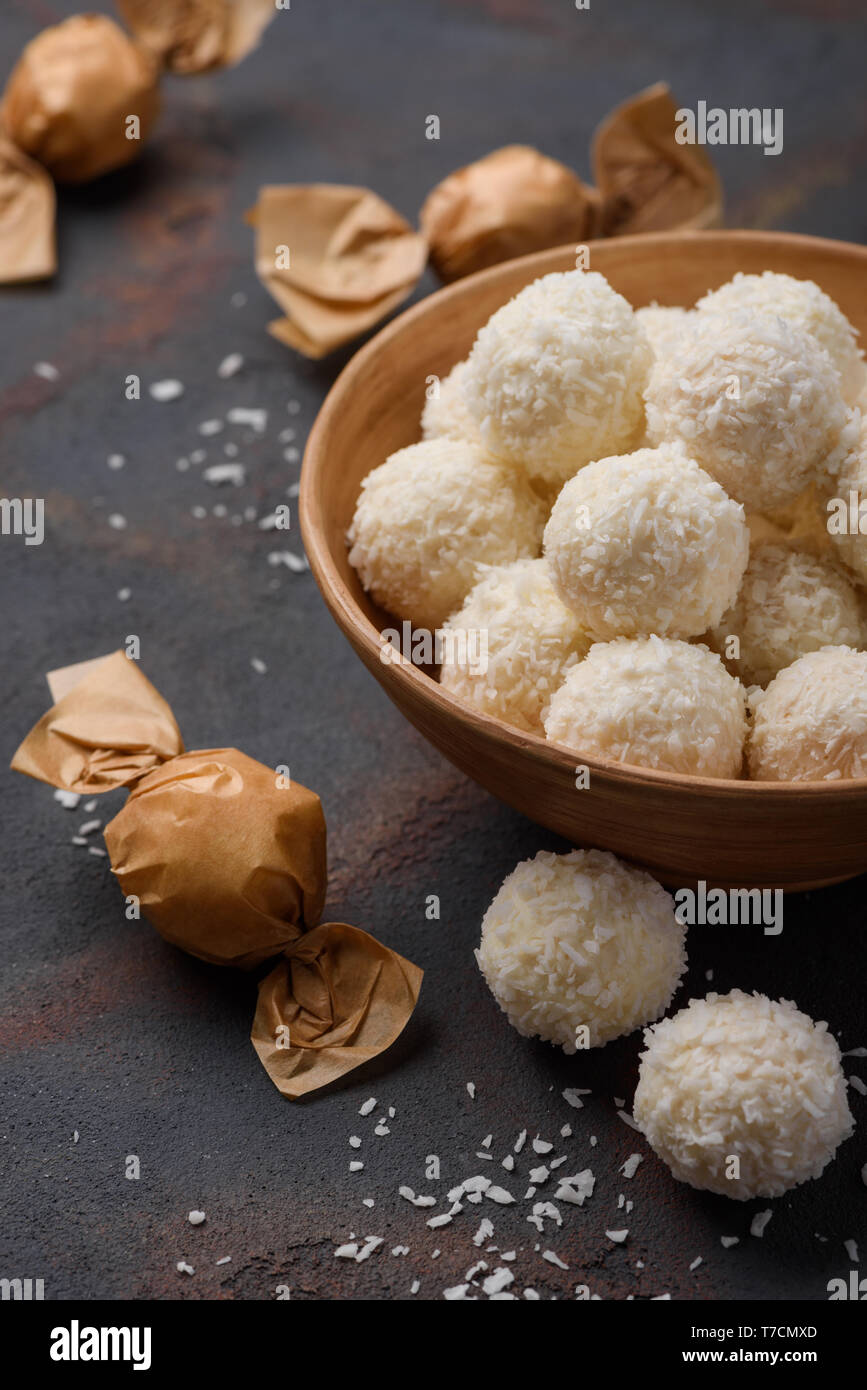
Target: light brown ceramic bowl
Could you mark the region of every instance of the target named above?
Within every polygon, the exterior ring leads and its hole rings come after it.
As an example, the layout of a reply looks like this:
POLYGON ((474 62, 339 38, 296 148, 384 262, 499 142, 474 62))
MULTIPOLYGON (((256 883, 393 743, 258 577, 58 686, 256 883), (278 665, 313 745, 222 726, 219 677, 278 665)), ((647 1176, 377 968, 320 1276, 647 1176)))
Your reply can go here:
MULTIPOLYGON (((576 754, 479 713, 441 689, 432 675, 407 663, 382 663, 378 633, 395 622, 369 601, 348 561, 345 540, 363 477, 395 450, 417 440, 427 376, 443 376, 468 352, 477 331, 494 310, 537 276, 574 266, 574 249, 564 248, 509 262, 468 278, 436 293, 389 324, 351 360, 331 390, 309 437, 302 473, 299 514, 312 571, 330 610, 357 653, 404 715, 453 763, 503 801, 579 845, 606 848, 643 865, 672 886, 702 879, 724 886, 775 886, 799 890, 843 880, 867 869, 867 780, 812 784, 750 783, 661 773, 576 754), (589 788, 575 788, 575 766, 582 762, 590 768, 589 788)), ((652 302, 687 306, 740 271, 773 270, 813 279, 835 299, 867 341, 867 249, 854 245, 786 234, 721 231, 625 237, 591 245, 590 263, 636 306, 652 302)))

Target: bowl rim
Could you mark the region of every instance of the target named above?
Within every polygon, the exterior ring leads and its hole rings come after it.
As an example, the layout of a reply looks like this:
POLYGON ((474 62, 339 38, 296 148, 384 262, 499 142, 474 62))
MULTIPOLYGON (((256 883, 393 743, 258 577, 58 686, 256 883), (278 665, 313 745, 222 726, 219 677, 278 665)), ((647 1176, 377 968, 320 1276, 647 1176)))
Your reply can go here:
MULTIPOLYGON (((380 661, 383 647, 380 632, 359 606, 337 568, 324 537, 323 512, 316 495, 315 481, 325 459, 329 434, 347 396, 354 390, 383 348, 410 331, 436 307, 471 294, 477 284, 493 282, 515 268, 550 270, 566 255, 574 256, 574 244, 569 244, 502 262, 442 287, 393 318, 353 355, 334 381, 318 413, 305 446, 300 478, 299 515, 302 537, 313 577, 329 610, 352 646, 360 646, 372 661, 380 661)), ((651 786, 711 793, 720 797, 857 798, 867 795, 867 777, 817 781, 753 780, 746 778, 713 778, 663 771, 585 754, 531 732, 522 731, 495 716, 484 713, 444 689, 433 677, 401 655, 386 662, 396 682, 443 715, 459 721, 487 739, 495 739, 518 752, 529 752, 560 771, 573 776, 577 760, 590 771, 629 788, 651 786)), ((738 229, 647 233, 587 241, 588 247, 629 249, 631 245, 670 247, 698 241, 728 245, 740 242, 772 246, 784 242, 804 250, 833 248, 867 267, 867 247, 850 242, 802 234, 738 229)))

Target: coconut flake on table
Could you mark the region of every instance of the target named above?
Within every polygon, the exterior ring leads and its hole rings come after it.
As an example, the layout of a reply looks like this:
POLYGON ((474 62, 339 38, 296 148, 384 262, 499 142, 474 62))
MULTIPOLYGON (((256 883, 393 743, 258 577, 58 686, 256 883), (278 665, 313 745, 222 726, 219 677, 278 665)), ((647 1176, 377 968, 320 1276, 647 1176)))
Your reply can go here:
POLYGON ((246 470, 243 464, 224 463, 212 465, 203 470, 202 476, 205 481, 212 485, 232 484, 236 486, 242 486, 246 479, 246 470))
POLYGON ((240 353, 234 352, 229 354, 222 360, 217 369, 217 376, 221 379, 225 380, 231 378, 241 370, 244 365, 244 358, 240 353))
MULTIPOLYGON (((574 1108, 579 1109, 583 1108, 584 1103, 581 1097, 592 1094, 591 1090, 580 1088, 565 1088, 562 1093, 563 1098, 568 1104, 574 1108)), ((567 1125, 564 1129, 570 1129, 567 1125)), ((570 1135, 572 1130, 569 1130, 570 1135)))
POLYGON ((307 559, 289 550, 268 552, 267 560, 270 566, 284 566, 294 573, 301 573, 309 568, 307 559))
POLYGON ((593 1195, 595 1183, 595 1176, 591 1170, 587 1169, 570 1176, 564 1176, 559 1179, 559 1185, 555 1194, 556 1200, 579 1206, 583 1206, 585 1200, 593 1195))
POLYGON ((68 810, 76 809, 81 799, 81 794, 63 789, 58 789, 53 792, 53 798, 68 810))
POLYGON ((108 456, 107 461, 107 465, 111 471, 117 471, 121 469, 125 466, 126 460, 124 455, 117 453, 113 453, 108 456))
POLYGON ((542 1259, 563 1270, 569 1270, 569 1265, 563 1262, 560 1258, 554 1251, 548 1250, 542 1251, 542 1259))
POLYGON ((268 414, 267 409, 259 408, 236 407, 228 411, 227 416, 228 421, 233 424, 249 426, 256 434, 263 434, 267 428, 268 414))
POLYGON ((154 400, 160 403, 170 402, 179 398, 184 392, 184 385, 179 380, 171 379, 165 379, 151 383, 149 387, 149 393, 154 400))
POLYGON ((60 372, 52 363, 41 361, 34 364, 33 369, 34 374, 45 380, 54 382, 60 379, 60 372))

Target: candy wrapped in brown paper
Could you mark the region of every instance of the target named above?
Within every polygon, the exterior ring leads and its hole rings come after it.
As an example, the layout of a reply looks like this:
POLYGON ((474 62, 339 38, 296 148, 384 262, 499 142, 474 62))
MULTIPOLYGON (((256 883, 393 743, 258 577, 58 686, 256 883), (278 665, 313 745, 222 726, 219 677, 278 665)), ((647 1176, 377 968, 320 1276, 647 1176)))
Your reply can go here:
POLYGON ((618 107, 598 126, 592 145, 593 172, 601 199, 601 233, 606 236, 660 231, 675 228, 698 230, 718 225, 722 215, 722 191, 719 177, 704 146, 677 143, 677 106, 666 83, 653 84, 618 107))
POLYGON ((322 184, 261 188, 257 204, 247 215, 256 232, 255 268, 258 275, 287 316, 269 324, 269 332, 308 357, 319 358, 365 331, 401 303, 420 277, 427 257, 426 242, 386 202, 365 189, 322 184))
POLYGON ((255 269, 288 316, 268 326, 273 334, 308 357, 320 357, 365 332, 399 305, 414 290, 427 258, 443 280, 450 281, 514 257, 606 235, 671 228, 697 229, 718 224, 722 206, 720 182, 704 148, 677 144, 676 106, 666 84, 659 82, 618 107, 599 127, 594 141, 593 164, 598 187, 590 187, 564 165, 527 146, 506 146, 451 174, 430 192, 420 212, 421 235, 417 235, 398 213, 366 189, 328 185, 265 187, 249 219, 257 228, 255 269), (276 269, 277 248, 291 261, 291 268, 276 269))
POLYGON ((38 164, 28 158, 8 140, 0 136, 0 284, 39 280, 52 276, 56 270, 55 212, 56 200, 53 182, 47 172, 38 164))
POLYGON ((421 206, 420 226, 429 244, 431 262, 442 280, 450 281, 508 259, 572 242, 583 242, 595 236, 599 220, 599 196, 564 165, 527 146, 507 146, 455 172, 435 187, 421 206))
POLYGON ((255 1048, 279 1090, 293 1096, 315 1090, 385 1049, 401 1032, 415 1007, 422 972, 360 930, 339 923, 319 925, 327 887, 325 821, 318 795, 231 747, 185 752, 171 708, 123 651, 50 676, 56 703, 38 722, 14 755, 12 768, 62 789, 93 795, 127 785, 131 796, 104 831, 112 869, 126 898, 136 898, 142 912, 167 941, 208 962, 250 969, 283 952, 284 959, 263 983, 254 1028, 255 1048), (274 1027, 269 1038, 263 1018, 266 1006, 274 1027))
POLYGON ((277 0, 116 0, 117 8, 140 44, 151 53, 166 70, 179 74, 193 74, 235 65, 244 59, 256 46, 280 7, 277 0))
POLYGON ((0 116, 7 137, 20 149, 37 160, 59 181, 79 183, 126 165, 137 157, 159 112, 158 69, 152 57, 128 37, 111 19, 97 14, 76 15, 39 33, 24 49, 9 78, 3 98, 0 116))

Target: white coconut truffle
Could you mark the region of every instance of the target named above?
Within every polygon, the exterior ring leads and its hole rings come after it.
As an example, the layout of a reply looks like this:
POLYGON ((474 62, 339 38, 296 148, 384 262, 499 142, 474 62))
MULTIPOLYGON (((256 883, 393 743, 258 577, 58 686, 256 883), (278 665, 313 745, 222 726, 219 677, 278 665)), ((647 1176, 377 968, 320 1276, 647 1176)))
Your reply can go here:
POLYGON ((473 588, 461 610, 445 624, 441 685, 482 711, 526 731, 543 732, 542 720, 552 695, 566 673, 588 650, 591 642, 574 615, 556 596, 543 559, 525 559, 490 569, 473 588))
MULTIPOLYGON (((846 432, 847 446, 834 461, 835 470, 831 478, 824 481, 826 527, 834 553, 846 564, 862 585, 867 586, 867 413, 859 417, 856 413, 852 418, 846 432)), ((867 400, 863 408, 867 411, 867 400)))
POLYGON ((773 314, 814 337, 828 354, 838 374, 844 399, 853 403, 865 386, 865 370, 861 352, 857 345, 857 332, 833 299, 814 282, 771 271, 760 274, 737 273, 731 281, 700 299, 696 307, 700 313, 723 315, 739 312, 773 314))
POLYGON ((618 636, 658 635, 681 637, 698 636, 714 625, 736 597, 748 559, 749 539, 743 508, 727 496, 719 484, 677 448, 666 446, 603 459, 587 466, 561 490, 545 529, 544 549, 556 591, 592 635, 604 641, 618 636))
POLYGON ((520 1034, 553 1042, 569 1054, 584 1046, 597 1047, 661 1016, 670 1003, 686 967, 685 927, 677 921, 672 898, 651 876, 605 852, 576 850, 563 855, 540 851, 534 859, 521 862, 506 879, 484 916, 477 962, 497 1002, 520 1034))
POLYGON ((735 990, 726 995, 711 994, 647 1029, 632 1114, 653 1149, 681 1182, 743 1201, 755 1197, 775 1197, 821 1174, 853 1128, 839 1048, 824 1022, 815 1023, 792 1003, 735 990))
POLYGON ((539 553, 545 508, 521 472, 491 458, 478 444, 440 439, 418 443, 398 451, 364 479, 349 535, 349 559, 364 586, 378 604, 397 617, 432 631, 460 606, 477 578, 479 564, 496 564, 539 553))
POLYGON ((467 407, 463 392, 463 384, 468 364, 466 360, 456 364, 450 373, 440 381, 432 382, 428 388, 431 393, 427 398, 421 417, 422 439, 446 438, 479 442, 480 438, 477 422, 467 407))
POLYGON ((623 639, 593 646, 585 659, 571 670, 553 696, 544 724, 547 738, 585 756, 603 758, 662 771, 708 777, 735 778, 740 774, 746 730, 746 696, 739 682, 725 669, 718 655, 701 645, 654 637, 636 640, 623 639))
POLYGON ((739 313, 728 316, 698 313, 691 328, 668 356, 655 360, 645 394, 648 438, 654 443, 681 443, 703 468, 721 483, 728 495, 761 513, 783 505, 805 490, 836 446, 847 418, 838 378, 828 356, 812 336, 777 317, 739 313))
POLYGON ((866 634, 860 598, 846 576, 835 565, 785 546, 768 544, 753 548, 737 601, 704 640, 723 657, 729 670, 747 685, 767 685, 779 672, 807 653, 832 645, 862 647, 866 634), (729 655, 732 638, 736 638, 738 655, 729 655))
POLYGON ((751 692, 753 719, 748 749, 749 774, 755 780, 820 781, 867 777, 867 654, 842 645, 806 654, 778 674, 764 692, 751 692))
POLYGON ((676 344, 682 339, 684 331, 688 329, 694 316, 694 311, 675 306, 661 306, 654 302, 650 305, 638 308, 634 313, 650 345, 654 358, 668 355, 676 344))
POLYGON ((531 475, 549 483, 562 483, 591 460, 629 446, 643 424, 643 395, 652 354, 631 306, 596 272, 551 273, 532 283, 493 315, 479 333, 469 357, 463 389, 469 409, 478 422, 484 443, 493 452, 523 466, 531 475))

